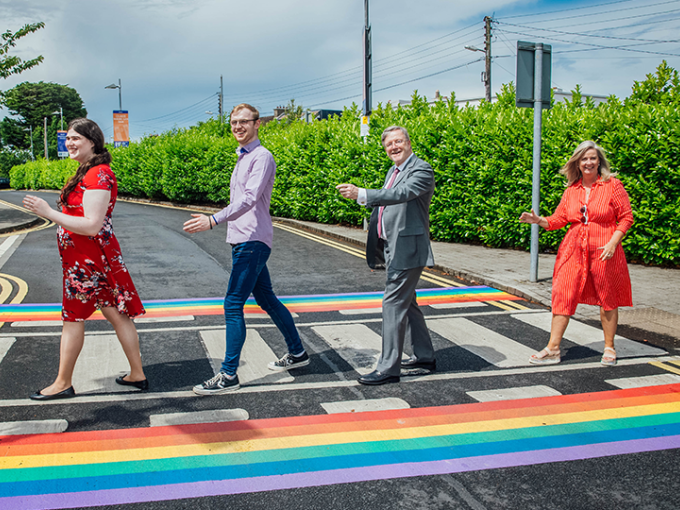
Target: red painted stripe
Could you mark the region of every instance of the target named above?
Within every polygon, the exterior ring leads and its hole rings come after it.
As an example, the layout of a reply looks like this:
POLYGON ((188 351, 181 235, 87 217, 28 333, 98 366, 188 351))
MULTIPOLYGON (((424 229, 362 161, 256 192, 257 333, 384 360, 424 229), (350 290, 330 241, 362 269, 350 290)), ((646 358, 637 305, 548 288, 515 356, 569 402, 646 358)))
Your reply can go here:
POLYGON ((352 413, 281 418, 235 422, 144 428, 37 435, 13 436, 5 444, 6 449, 0 448, 0 454, 8 456, 156 447, 177 445, 232 441, 277 437, 287 437, 338 432, 339 427, 344 432, 367 430, 380 430, 518 418, 546 414, 560 414, 679 401, 680 384, 633 389, 519 400, 361 413, 352 413))

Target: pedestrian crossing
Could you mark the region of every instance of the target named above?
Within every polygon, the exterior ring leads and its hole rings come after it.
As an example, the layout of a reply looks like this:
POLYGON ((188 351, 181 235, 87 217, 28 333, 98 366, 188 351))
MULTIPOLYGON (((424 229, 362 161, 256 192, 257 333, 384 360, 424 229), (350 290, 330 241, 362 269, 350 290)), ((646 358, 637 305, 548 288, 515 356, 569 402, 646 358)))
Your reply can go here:
MULTIPOLYGON (((461 307, 448 312, 426 313, 426 321, 436 347, 448 343, 483 361, 491 369, 504 369, 529 367, 528 358, 535 350, 535 346, 547 343, 551 314, 541 310, 480 312, 476 307, 474 311, 461 307), (487 318, 503 315, 505 321, 502 326, 487 318), (514 338, 509 338, 501 331, 516 331, 514 338), (482 325, 474 320, 481 316, 486 317, 482 325), (515 338, 526 339, 531 347, 515 338)), ((309 349, 310 353, 327 351, 344 361, 336 371, 344 371, 346 380, 369 373, 374 369, 382 348, 379 319, 352 318, 338 314, 341 320, 316 322, 306 313, 297 323, 303 337, 316 343, 316 349, 309 349)), ((114 333, 100 332, 88 333, 74 373, 74 385, 80 394, 131 393, 129 388, 115 384, 115 377, 126 373, 129 368, 121 347, 114 333)), ((265 329, 274 327, 270 321, 256 321, 248 320, 247 333, 238 374, 242 386, 263 386, 304 382, 311 369, 288 372, 273 372, 266 366, 284 354, 278 345, 275 350, 265 339, 272 335, 263 335, 265 329)), ((225 329, 220 326, 185 325, 193 321, 184 322, 180 333, 198 335, 203 352, 196 354, 196 359, 207 358, 214 373, 219 371, 225 352, 225 329)), ((603 343, 602 332, 598 328, 572 320, 566 332, 563 352, 569 349, 569 342, 592 350, 595 358, 602 350, 603 343)), ((619 358, 633 357, 662 356, 666 354, 664 350, 617 336, 616 345, 619 358)), ((0 364, 12 361, 12 348, 20 342, 31 342, 37 333, 0 334, 0 364)), ((168 326, 161 328, 154 322, 139 327, 140 341, 152 343, 167 336, 168 326)), ((36 366, 53 366, 57 360, 36 360, 36 366)), ((150 359, 148 355, 144 359, 145 365, 164 363, 163 359, 150 359)), ((58 331, 52 330, 42 334, 57 337, 58 331)), ((440 364, 440 372, 447 369, 440 364)))
MULTIPOLYGON (((603 334, 599 329, 572 319, 569 324, 563 338, 575 344, 585 347, 602 354, 604 349, 603 334)), ((617 353, 617 357, 621 358, 641 356, 653 356, 659 354, 660 349, 652 346, 630 340, 619 335, 615 335, 615 348, 617 353)), ((552 316, 549 312, 532 314, 519 314, 511 316, 518 320, 549 333, 551 324, 552 316)))

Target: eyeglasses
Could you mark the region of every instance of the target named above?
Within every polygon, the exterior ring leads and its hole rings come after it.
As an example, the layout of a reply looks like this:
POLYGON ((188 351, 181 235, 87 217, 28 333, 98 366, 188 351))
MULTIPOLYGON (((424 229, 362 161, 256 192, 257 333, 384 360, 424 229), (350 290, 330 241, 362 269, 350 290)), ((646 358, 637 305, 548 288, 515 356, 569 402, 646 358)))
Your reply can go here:
POLYGON ((588 214, 587 207, 588 206, 584 205, 580 208, 580 213, 582 214, 581 221, 582 223, 587 224, 588 224, 588 214))
POLYGON ((392 147, 393 146, 400 146, 404 144, 405 140, 403 139, 398 139, 390 142, 385 145, 385 149, 388 149, 392 147))
POLYGON ((244 126, 249 122, 254 122, 260 119, 246 119, 244 120, 234 120, 230 121, 230 125, 233 127, 244 126))

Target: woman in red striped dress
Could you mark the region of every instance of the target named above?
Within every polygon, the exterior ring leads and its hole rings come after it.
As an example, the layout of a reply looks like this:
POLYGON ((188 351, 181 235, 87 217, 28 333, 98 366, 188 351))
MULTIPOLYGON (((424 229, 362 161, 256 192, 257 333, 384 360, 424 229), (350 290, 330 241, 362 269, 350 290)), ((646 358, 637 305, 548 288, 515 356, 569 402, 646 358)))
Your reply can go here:
POLYGON ((632 210, 628 196, 620 181, 611 173, 609 164, 602 149, 590 140, 579 145, 567 163, 560 171, 568 179, 567 188, 554 214, 547 217, 539 217, 533 211, 521 213, 520 222, 534 223, 549 230, 559 229, 571 223, 567 233, 559 248, 553 274, 552 303, 552 321, 550 339, 546 348, 530 357, 529 363, 543 365, 560 363, 560 344, 570 318, 574 314, 578 303, 599 306, 605 345, 601 363, 605 365, 616 365, 616 354, 614 340, 618 322, 618 306, 632 306, 631 284, 625 257, 620 241, 633 223, 632 210))

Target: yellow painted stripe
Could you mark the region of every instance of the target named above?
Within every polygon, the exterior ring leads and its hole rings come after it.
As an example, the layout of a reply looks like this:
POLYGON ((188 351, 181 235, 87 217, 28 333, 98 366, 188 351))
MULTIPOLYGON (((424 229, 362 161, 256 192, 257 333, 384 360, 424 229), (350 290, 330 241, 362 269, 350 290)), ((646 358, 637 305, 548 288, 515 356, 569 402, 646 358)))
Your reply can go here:
POLYGON ((336 242, 331 241, 322 237, 311 234, 277 223, 273 224, 278 228, 295 234, 301 237, 307 238, 314 241, 337 249, 344 252, 361 258, 365 258, 365 253, 359 250, 351 248, 336 242))
POLYGON ((515 301, 507 300, 501 300, 500 302, 506 305, 519 310, 525 310, 529 308, 525 306, 524 306, 519 303, 515 301))
POLYGON ((445 287, 460 287, 465 286, 458 282, 447 279, 435 274, 430 273, 424 271, 422 278, 445 287))
MULTIPOLYGON (((4 456, 0 458, 0 469, 8 469, 134 461, 204 455, 225 454, 338 444, 361 443, 375 441, 387 441, 516 429, 614 419, 680 412, 680 402, 667 403, 588 411, 474 422, 395 429, 369 430, 245 440, 241 441, 184 445, 163 446, 163 447, 63 453, 14 457, 4 456)), ((459 444, 465 444, 464 438, 459 444)), ((6 445, 3 449, 12 448, 6 445)))
POLYGON ((26 296, 28 291, 28 287, 27 283, 23 280, 17 277, 6 274, 0 273, 0 278, 4 278, 13 281, 18 287, 18 291, 14 298, 10 302, 9 304, 20 304, 26 296))
POLYGON ((507 305, 502 302, 498 301, 486 301, 487 304, 495 306, 504 310, 509 311, 515 310, 515 308, 507 305))
POLYGON ((7 280, 3 278, 0 278, 0 304, 2 304, 8 299, 12 292, 12 284, 7 280))
POLYGON ((668 360, 668 362, 674 365, 679 366, 680 366, 680 360, 668 360))
POLYGON ((662 362, 656 361, 652 361, 648 363, 650 364, 663 369, 670 372, 680 375, 680 369, 667 365, 662 362))

